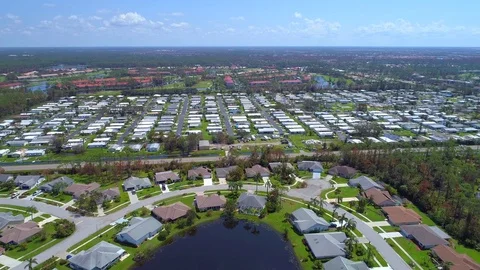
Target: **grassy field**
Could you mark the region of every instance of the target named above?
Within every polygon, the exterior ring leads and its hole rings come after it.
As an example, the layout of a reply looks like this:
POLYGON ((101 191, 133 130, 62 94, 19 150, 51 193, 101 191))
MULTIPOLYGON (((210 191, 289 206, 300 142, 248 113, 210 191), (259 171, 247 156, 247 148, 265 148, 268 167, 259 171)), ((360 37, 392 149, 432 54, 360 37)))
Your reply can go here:
POLYGON ((159 185, 155 185, 149 188, 145 189, 144 189, 137 191, 137 197, 140 199, 145 199, 144 197, 148 195, 149 195, 153 196, 158 194, 161 193, 161 189, 159 185))
POLYGON ((2 75, 1 77, 0 75, 0 82, 4 82, 6 79, 6 77, 2 75))
POLYGON ((312 139, 316 140, 320 140, 320 138, 318 136, 314 135, 308 135, 296 134, 292 134, 288 136, 288 138, 294 146, 300 149, 304 150, 308 150, 309 148, 304 143, 304 141, 312 139))
POLYGON ((193 88, 209 88, 213 86, 213 82, 210 80, 206 80, 204 81, 200 81, 194 85, 193 84, 193 88))
POLYGON ((399 136, 412 137, 416 136, 417 135, 413 132, 408 130, 402 129, 400 130, 396 130, 392 132, 394 134, 399 136))
POLYGON ((469 256, 475 261, 478 263, 480 263, 480 251, 474 249, 468 248, 460 244, 458 244, 455 240, 454 248, 455 246, 455 249, 458 253, 465 254, 469 256))
POLYGON ((334 181, 338 184, 346 184, 348 183, 348 179, 342 177, 336 176, 335 176, 331 179, 334 181))
POLYGON ((51 194, 47 193, 44 193, 40 195, 37 197, 45 198, 57 201, 64 203, 71 201, 73 199, 72 196, 64 193, 59 193, 59 194, 55 196, 51 194))
MULTIPOLYGON (((11 205, 6 205, 2 204, 1 206, 0 204, 0 212, 12 212, 13 215, 20 215, 18 214, 25 216, 25 217, 30 216, 30 213, 26 207, 17 206, 11 205)), ((38 212, 39 211, 35 210, 34 213, 38 212)))
POLYGON ((313 177, 313 173, 308 171, 298 171, 296 174, 298 177, 307 179, 311 179, 313 177))
POLYGON ((380 227, 373 227, 374 230, 379 233, 383 233, 384 231, 387 232, 398 232, 399 230, 400 229, 392 226, 382 226, 380 227), (383 231, 381 230, 380 229, 380 228, 384 230, 383 231))
POLYGON ((413 204, 411 203, 407 205, 407 208, 414 210, 416 213, 420 215, 422 219, 422 223, 429 226, 436 226, 436 225, 433 220, 430 219, 427 214, 426 214, 419 209, 413 204))
POLYGON ((331 198, 335 198, 339 195, 343 198, 347 198, 356 197, 358 194, 359 193, 358 188, 352 187, 341 187, 336 190, 340 190, 340 192, 338 195, 335 191, 329 194, 330 199, 331 198))
MULTIPOLYGON (((432 261, 429 255, 430 251, 426 250, 422 250, 415 244, 411 240, 401 237, 393 239, 413 258, 413 259, 425 269, 435 269, 435 266, 432 261)), ((386 242, 390 243, 389 244, 393 245, 394 250, 408 263, 411 261, 391 240, 386 242)))
POLYGON ((185 86, 184 82, 176 82, 176 83, 165 85, 160 88, 163 89, 172 89, 181 88, 185 88, 185 86))

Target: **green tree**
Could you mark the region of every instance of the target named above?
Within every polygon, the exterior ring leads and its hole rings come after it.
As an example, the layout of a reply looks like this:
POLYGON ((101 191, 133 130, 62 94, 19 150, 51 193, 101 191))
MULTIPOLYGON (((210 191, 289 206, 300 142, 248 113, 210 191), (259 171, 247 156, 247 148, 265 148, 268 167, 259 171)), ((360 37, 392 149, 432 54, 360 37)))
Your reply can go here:
POLYGON ((313 270, 324 270, 324 265, 323 265, 322 261, 318 260, 315 260, 312 267, 313 270))
POLYGON ((27 265, 25 265, 24 269, 32 270, 34 269, 34 265, 39 263, 37 262, 36 258, 32 258, 34 257, 30 258, 27 261, 27 265))

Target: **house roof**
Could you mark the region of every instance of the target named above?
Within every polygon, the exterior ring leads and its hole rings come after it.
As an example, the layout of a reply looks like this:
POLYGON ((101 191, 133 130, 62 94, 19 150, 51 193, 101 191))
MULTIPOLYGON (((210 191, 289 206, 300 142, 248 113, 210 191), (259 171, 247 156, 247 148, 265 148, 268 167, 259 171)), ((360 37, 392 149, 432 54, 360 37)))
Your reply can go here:
MULTIPOLYGON (((271 162, 270 164, 269 162, 269 167, 270 167, 272 171, 281 166, 282 166, 282 162, 271 162)), ((291 163, 286 163, 286 166, 291 169, 293 170, 294 168, 291 163)))
POLYGON ((180 178, 178 174, 174 172, 170 171, 165 171, 163 172, 157 172, 155 175, 155 181, 158 182, 164 182, 170 179, 171 180, 179 180, 180 178))
POLYGON ((43 177, 40 175, 20 175, 16 177, 14 181, 16 185, 24 185, 32 187, 33 186, 43 177))
POLYGON ((86 184, 73 184, 68 187, 63 191, 67 193, 67 194, 71 194, 75 197, 78 197, 85 193, 94 191, 100 187, 100 184, 93 182, 94 183, 86 184))
POLYGON ((226 178, 227 175, 232 171, 236 169, 237 169, 238 166, 234 165, 234 166, 225 167, 221 168, 217 168, 215 169, 216 175, 219 178, 226 178))
POLYGON ((411 209, 406 208, 402 206, 392 206, 388 207, 383 207, 382 210, 387 214, 388 218, 392 224, 397 225, 411 223, 409 224, 416 223, 420 223, 421 221, 421 216, 411 209))
POLYGON ((211 170, 207 168, 203 167, 195 167, 197 168, 193 168, 189 170, 188 171, 188 178, 195 178, 199 176, 206 177, 208 178, 211 177, 211 170))
POLYGON ((368 199, 370 199, 371 198, 376 205, 381 205, 386 202, 389 201, 395 202, 391 196, 388 191, 382 191, 375 188, 370 188, 362 193, 362 197, 363 196, 368 199))
POLYGON ((241 208, 245 209, 252 208, 264 208, 266 203, 266 198, 262 196, 260 196, 245 192, 240 195, 237 201, 238 207, 241 208))
POLYGON ((126 251, 121 248, 117 246, 104 241, 103 241, 86 251, 82 251, 67 260, 72 263, 84 269, 90 270, 97 269, 102 269, 121 256, 126 251))
POLYGON ((11 213, 13 212, 0 212, 0 229, 2 229, 6 226, 13 223, 23 223, 25 218, 21 215, 20 214, 15 216, 11 213))
POLYGON ((297 164, 299 170, 323 170, 323 167, 321 163, 317 161, 299 161, 297 164))
POLYGON ((436 247, 432 248, 432 252, 439 257, 441 261, 446 262, 450 262, 454 265, 449 269, 456 270, 480 270, 480 264, 475 263, 469 256, 462 254, 458 254, 455 250, 445 245, 437 245, 436 247))
POLYGON ((224 206, 226 202, 226 198, 222 195, 213 194, 209 196, 203 195, 197 195, 195 198, 196 203, 197 207, 201 209, 203 208, 218 207, 222 207, 224 206))
POLYGON ((332 233, 322 233, 304 234, 305 238, 312 252, 316 258, 324 258, 340 256, 345 256, 345 242, 347 238, 344 232, 334 232, 332 233))
POLYGON ((1 234, 0 242, 5 243, 9 243, 13 242, 16 243, 20 243, 24 241, 34 235, 40 232, 41 230, 36 223, 32 221, 29 221, 21 224, 17 224, 11 227, 7 227, 1 234))
POLYGON ((420 225, 406 225, 400 226, 401 230, 404 231, 407 235, 412 237, 419 243, 423 246, 427 247, 429 246, 444 245, 448 245, 448 242, 439 236, 429 227, 423 224, 418 224, 420 225))
POLYGON ((152 210, 152 213, 163 220, 175 220, 182 217, 186 216, 187 212, 192 209, 191 208, 181 202, 177 202, 175 203, 170 205, 157 207, 152 210))
POLYGON ((259 174, 263 177, 265 176, 269 176, 270 175, 270 171, 267 168, 263 167, 262 166, 257 164, 257 165, 252 166, 251 168, 247 168, 245 169, 247 177, 253 177, 259 174))
POLYGON ((331 224, 322 218, 317 216, 313 211, 313 210, 305 208, 301 208, 292 212, 293 221, 301 231, 306 230, 316 225, 320 225, 327 226, 327 227, 331 224))
POLYGON ((329 174, 336 175, 353 176, 357 172, 355 169, 348 166, 335 166, 328 170, 329 174))
POLYGON ((148 178, 142 178, 131 176, 124 181, 123 186, 125 189, 138 188, 145 188, 153 186, 148 178))
POLYGON ((352 261, 343 257, 339 256, 325 263, 324 264, 324 270, 367 270, 371 269, 366 265, 366 263, 362 261, 352 261))
POLYGON ((2 183, 7 181, 9 180, 13 180, 13 175, 9 174, 0 174, 0 182, 2 182, 2 183))
POLYGON ((129 225, 123 228, 119 235, 127 235, 136 241, 141 239, 147 234, 151 232, 157 231, 161 229, 163 225, 159 221, 152 217, 147 218, 135 217, 130 220, 129 225))
POLYGON ((106 199, 112 199, 117 197, 120 196, 120 191, 118 187, 112 187, 114 188, 110 188, 103 191, 102 193, 106 199))
POLYGON ((55 185, 61 183, 63 183, 67 185, 68 186, 72 185, 74 182, 74 180, 68 177, 64 176, 63 176, 44 184, 40 186, 40 189, 45 189, 52 190, 55 185))
POLYGON ((363 191, 364 190, 365 191, 370 189, 372 188, 376 188, 382 190, 385 188, 373 180, 368 177, 364 176, 361 176, 353 179, 351 179, 349 181, 349 185, 352 186, 356 186, 360 185, 363 191))

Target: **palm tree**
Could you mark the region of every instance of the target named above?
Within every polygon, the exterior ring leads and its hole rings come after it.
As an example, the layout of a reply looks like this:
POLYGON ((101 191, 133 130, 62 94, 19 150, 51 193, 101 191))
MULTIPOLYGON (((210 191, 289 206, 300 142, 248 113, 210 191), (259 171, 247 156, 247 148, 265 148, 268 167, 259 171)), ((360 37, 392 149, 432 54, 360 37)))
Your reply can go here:
POLYGON ((29 212, 31 214, 31 218, 33 221, 33 213, 37 212, 37 210, 35 206, 29 206, 28 208, 27 206, 27 210, 26 208, 27 212, 29 212))
POLYGON ((258 173, 254 176, 254 180, 256 183, 256 192, 255 192, 257 195, 258 191, 258 185, 261 179, 261 175, 258 173))
POLYGON ((351 230, 352 230, 352 231, 356 229, 357 222, 352 218, 353 219, 350 219, 348 220, 346 225, 346 229, 351 230))
POLYGON ((27 261, 27 265, 25 265, 24 269, 33 270, 33 268, 34 264, 38 264, 37 260, 36 259, 32 257, 33 258, 28 259, 27 261))
POLYGON ((313 207, 315 208, 317 207, 319 202, 317 198, 315 197, 313 198, 311 198, 310 202, 313 207))
POLYGON ((349 238, 345 241, 345 245, 347 249, 347 251, 351 254, 354 250, 356 246, 358 243, 358 239, 355 237, 351 237, 349 238))
POLYGON ((337 214, 337 208, 334 208, 333 212, 332 213, 332 222, 335 221, 337 214))
POLYGON ((267 198, 269 193, 269 188, 271 188, 271 184, 270 180, 266 180, 268 181, 265 183, 265 186, 267 190, 267 198))
POLYGON ((346 222, 347 224, 348 218, 346 217, 346 213, 344 213, 340 216, 339 220, 341 228, 344 229, 346 226, 346 222))

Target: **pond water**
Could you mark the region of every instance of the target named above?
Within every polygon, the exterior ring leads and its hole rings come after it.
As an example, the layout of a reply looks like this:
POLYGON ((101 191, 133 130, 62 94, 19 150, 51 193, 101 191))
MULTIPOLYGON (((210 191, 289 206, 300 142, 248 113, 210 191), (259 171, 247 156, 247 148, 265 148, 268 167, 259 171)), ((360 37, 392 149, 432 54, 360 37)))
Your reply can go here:
POLYGON ((298 262, 289 243, 284 241, 281 235, 266 225, 258 224, 255 226, 248 222, 240 221, 234 228, 227 228, 220 220, 197 227, 195 231, 183 237, 177 237, 173 243, 161 248, 155 253, 155 257, 141 266, 134 269, 139 270, 170 269, 217 269, 240 270, 248 269, 250 270, 259 269, 265 270, 270 269, 281 270, 300 269, 298 262))
POLYGON ((321 88, 329 87, 329 82, 327 82, 322 76, 319 76, 315 77, 315 79, 316 83, 317 81, 316 87, 321 88))
POLYGON ((48 88, 48 83, 45 81, 43 81, 38 84, 36 84, 33 86, 28 87, 27 90, 32 91, 43 91, 45 92, 48 88))

